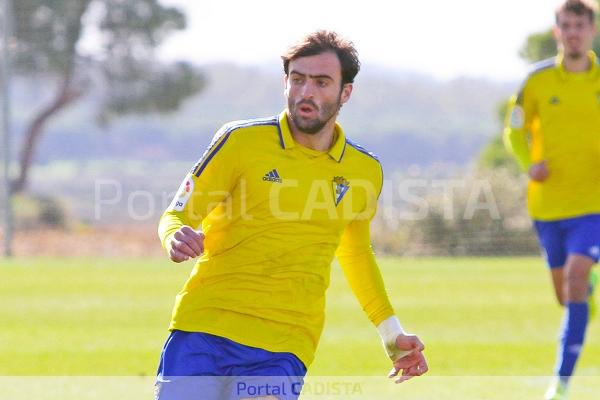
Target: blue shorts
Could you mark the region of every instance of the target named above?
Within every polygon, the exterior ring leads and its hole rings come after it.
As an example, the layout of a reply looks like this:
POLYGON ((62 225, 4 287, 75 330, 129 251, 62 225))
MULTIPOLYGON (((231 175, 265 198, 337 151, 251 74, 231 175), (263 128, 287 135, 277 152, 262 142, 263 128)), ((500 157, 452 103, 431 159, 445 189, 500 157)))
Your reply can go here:
POLYGON ((205 333, 174 330, 166 341, 162 352, 156 379, 155 396, 156 400, 234 400, 269 396, 282 400, 294 400, 298 398, 307 372, 303 363, 293 353, 276 353, 257 348, 246 346, 225 338, 205 333))
POLYGON ((565 265, 568 255, 573 254, 587 256, 597 263, 600 257, 600 214, 591 214, 578 217, 558 220, 554 221, 543 221, 535 220, 534 223, 545 258, 550 268, 557 268, 565 265))

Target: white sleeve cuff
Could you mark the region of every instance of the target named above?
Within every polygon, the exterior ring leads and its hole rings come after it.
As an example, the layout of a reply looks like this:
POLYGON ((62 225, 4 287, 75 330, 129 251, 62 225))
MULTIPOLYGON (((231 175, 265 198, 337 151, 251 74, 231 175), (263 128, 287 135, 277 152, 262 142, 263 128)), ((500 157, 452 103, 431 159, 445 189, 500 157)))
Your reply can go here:
POLYGON ((391 316, 377 325, 377 329, 381 338, 385 350, 389 357, 394 361, 410 353, 411 352, 398 349, 396 345, 396 338, 400 335, 406 334, 401 325, 399 319, 395 316, 391 316))

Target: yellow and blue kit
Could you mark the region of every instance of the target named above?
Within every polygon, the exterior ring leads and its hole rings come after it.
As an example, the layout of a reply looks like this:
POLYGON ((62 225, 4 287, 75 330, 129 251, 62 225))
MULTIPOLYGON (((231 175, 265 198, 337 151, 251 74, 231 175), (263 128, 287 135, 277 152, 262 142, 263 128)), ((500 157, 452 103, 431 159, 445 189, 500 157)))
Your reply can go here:
MULTIPOLYGON (((512 99, 505 131, 505 143, 514 153, 522 168, 526 170, 534 163, 546 161, 549 174, 547 178, 540 182, 530 180, 528 191, 528 206, 549 268, 563 268, 568 262, 568 256, 575 254, 589 257, 593 262, 597 262, 600 255, 600 69, 596 55, 589 51, 590 68, 586 71, 576 73, 565 70, 562 54, 538 64, 526 80, 518 95, 512 99)), ((565 314, 561 330, 555 374, 565 384, 572 375, 582 347, 589 318, 589 306, 587 301, 565 300, 565 314)))
POLYGON ((533 163, 546 160, 550 175, 544 182, 530 181, 528 189, 528 208, 533 220, 552 221, 600 213, 600 69, 596 55, 591 51, 588 55, 592 66, 587 72, 574 73, 564 70, 562 55, 536 64, 517 96, 512 97, 506 123, 505 141, 516 157, 524 171, 533 163))
POLYGON ((370 320, 376 325, 393 314, 370 243, 369 222, 375 214, 383 179, 381 165, 373 155, 346 138, 341 127, 336 124, 334 142, 329 151, 321 152, 304 147, 293 141, 285 110, 279 116, 229 123, 220 129, 198 163, 186 177, 173 201, 160 220, 159 235, 164 247, 168 250, 172 236, 182 226, 200 227, 205 235, 205 251, 195 265, 189 278, 176 299, 170 329, 211 334, 227 338, 241 344, 274 352, 294 353, 307 367, 312 363, 324 322, 325 292, 329 284, 331 262, 336 255, 352 289, 370 320))

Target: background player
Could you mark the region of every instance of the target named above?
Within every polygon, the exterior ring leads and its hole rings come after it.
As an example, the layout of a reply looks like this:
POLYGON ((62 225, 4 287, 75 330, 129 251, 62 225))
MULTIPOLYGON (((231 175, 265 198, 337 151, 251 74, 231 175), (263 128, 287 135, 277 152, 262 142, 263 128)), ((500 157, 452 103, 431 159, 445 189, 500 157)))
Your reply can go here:
POLYGON ((558 303, 565 305, 565 314, 561 330, 556 369, 557 378, 546 393, 546 399, 561 399, 566 397, 566 389, 583 345, 590 312, 588 298, 594 288, 588 284, 592 268, 600 256, 600 69, 596 55, 591 50, 596 31, 595 19, 598 4, 591 0, 569 0, 562 3, 556 12, 556 24, 553 30, 559 51, 558 57, 538 63, 527 78, 518 95, 513 99, 508 115, 505 136, 507 145, 515 155, 522 168, 527 171, 530 179, 528 190, 528 207, 550 270, 558 303))

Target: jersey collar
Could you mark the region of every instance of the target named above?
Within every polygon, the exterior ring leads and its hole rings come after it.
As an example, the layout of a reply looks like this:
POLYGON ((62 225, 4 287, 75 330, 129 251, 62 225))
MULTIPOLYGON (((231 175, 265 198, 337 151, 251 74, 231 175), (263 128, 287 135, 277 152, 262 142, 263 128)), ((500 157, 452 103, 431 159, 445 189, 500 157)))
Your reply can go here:
MULTIPOLYGON (((283 110, 279 115, 279 138, 282 149, 290 149, 296 146, 296 144, 290 130, 287 117, 287 110, 283 110)), ((333 145, 328 151, 328 155, 336 161, 340 163, 345 153, 346 143, 346 139, 343 130, 340 125, 336 121, 335 128, 335 141, 333 145)))
POLYGON ((581 73, 572 73, 567 71, 564 67, 564 54, 559 53, 556 58, 556 63, 560 77, 564 79, 574 78, 575 79, 587 79, 594 78, 598 74, 599 70, 598 64, 598 60, 597 56, 594 51, 590 50, 588 53, 588 57, 590 61, 590 68, 588 71, 581 73))

